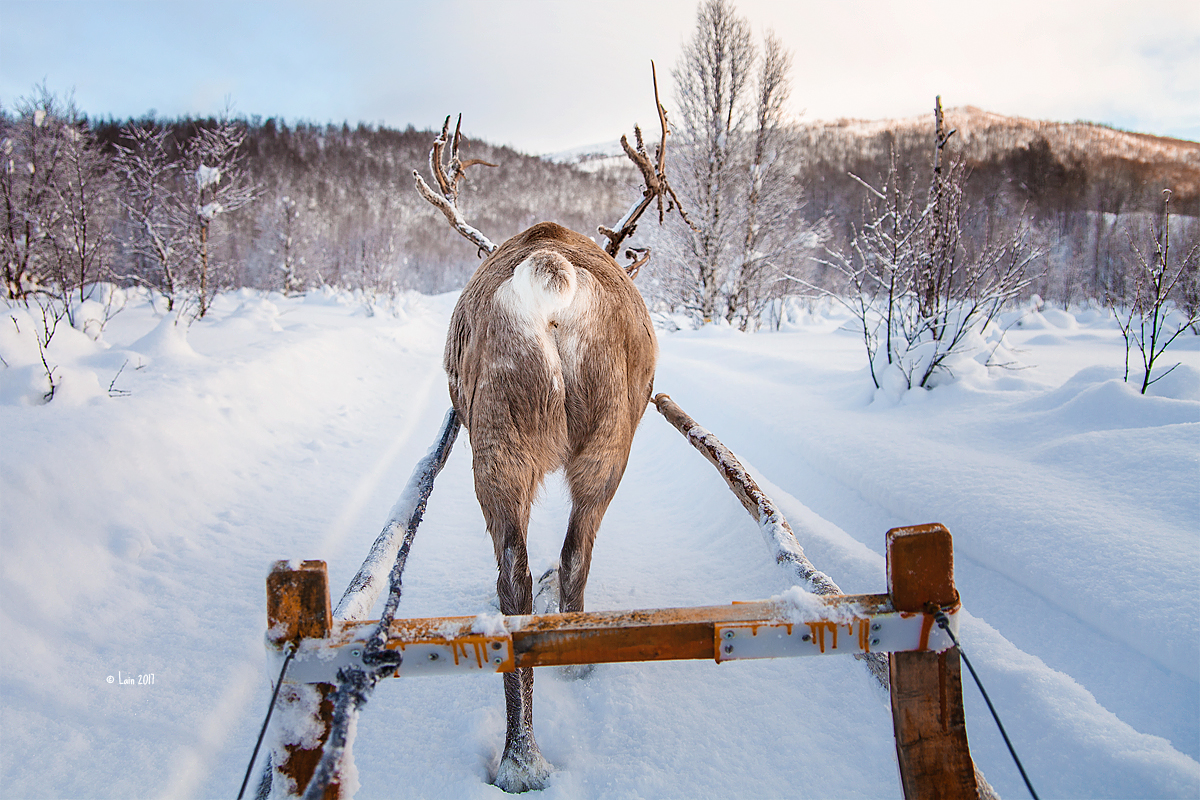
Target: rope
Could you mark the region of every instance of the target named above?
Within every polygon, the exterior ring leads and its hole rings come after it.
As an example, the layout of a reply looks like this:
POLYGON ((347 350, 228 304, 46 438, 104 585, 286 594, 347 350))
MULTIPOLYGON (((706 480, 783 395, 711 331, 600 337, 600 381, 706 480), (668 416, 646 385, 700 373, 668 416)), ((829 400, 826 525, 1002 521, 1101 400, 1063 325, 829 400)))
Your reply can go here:
POLYGON ((294 643, 285 658, 273 691, 269 706, 259 734, 238 795, 236 800, 242 800, 245 791, 262 742, 274 709, 277 698, 287 669, 297 649, 294 643))
POLYGON ((1037 795, 1010 740, 991 700, 958 639, 949 627, 949 621, 944 611, 938 610, 935 615, 935 621, 949 636, 956 647, 981 693, 996 723, 1000 733, 1008 749, 1033 800, 1040 800, 1037 795))

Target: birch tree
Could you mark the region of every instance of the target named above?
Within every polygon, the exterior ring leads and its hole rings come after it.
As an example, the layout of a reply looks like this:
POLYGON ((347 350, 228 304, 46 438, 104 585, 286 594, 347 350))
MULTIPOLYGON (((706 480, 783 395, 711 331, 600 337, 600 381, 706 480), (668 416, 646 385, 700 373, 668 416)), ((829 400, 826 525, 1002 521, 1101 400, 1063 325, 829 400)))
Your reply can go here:
POLYGON ((728 0, 703 0, 697 11, 697 25, 692 40, 686 44, 674 75, 682 141, 676 174, 681 178, 683 198, 696 228, 684 238, 684 261, 695 274, 694 296, 685 299, 704 321, 711 321, 717 313, 720 280, 729 258, 730 244, 739 241, 743 232, 730 207, 733 190, 738 181, 736 155, 748 115, 748 92, 755 56, 749 25, 728 0))
POLYGON ((52 259, 50 274, 71 324, 75 325, 73 295, 77 294, 79 302, 86 300, 89 287, 105 276, 112 237, 112 217, 115 201, 110 159, 101 152, 86 120, 80 114, 70 99, 56 128, 61 141, 59 147, 60 163, 51 180, 53 197, 57 205, 56 222, 48 237, 52 259))
POLYGON ((148 124, 131 124, 124 129, 125 143, 118 145, 116 168, 123 181, 122 202, 132 224, 132 236, 129 249, 136 256, 152 265, 157 276, 153 284, 165 297, 169 311, 174 310, 178 293, 184 286, 183 272, 190 215, 182 205, 176 187, 180 165, 171 153, 168 131, 148 124))
POLYGON ((698 323, 721 319, 746 331, 758 325, 764 309, 788 287, 784 277, 805 257, 815 241, 814 228, 802 218, 803 195, 797 176, 800 158, 793 124, 784 111, 790 94, 791 55, 773 32, 765 34, 760 51, 752 39, 749 23, 737 14, 730 0, 704 0, 698 8, 696 28, 674 71, 679 114, 675 130, 680 140, 672 157, 680 195, 693 225, 674 225, 665 239, 667 257, 654 265, 651 284, 665 304, 687 310, 698 323))
POLYGON ((800 216, 801 192, 792 175, 792 165, 800 159, 784 117, 784 106, 790 92, 788 77, 792 57, 772 31, 765 36, 754 90, 753 125, 742 154, 742 202, 736 210, 741 217, 742 235, 736 261, 730 265, 729 275, 725 283, 725 320, 745 331, 755 324, 766 304, 778 296, 784 272, 806 250, 804 240, 811 237, 811 232, 800 216))
POLYGON ((63 137, 57 131, 61 123, 61 111, 56 96, 43 86, 37 88, 33 96, 18 100, 13 117, 0 112, 0 147, 3 151, 3 161, 0 165, 0 199, 3 203, 3 215, 0 219, 0 258, 3 262, 5 296, 23 300, 43 282, 52 259, 51 235, 58 225, 61 207, 55 194, 55 181, 62 162, 63 137))
POLYGON ((214 125, 201 127, 185 146, 181 194, 189 214, 185 243, 190 269, 189 282, 197 307, 197 317, 204 317, 217 287, 219 265, 215 260, 211 241, 215 222, 220 215, 231 213, 247 205, 256 198, 257 192, 244 166, 239 150, 246 137, 245 126, 224 117, 214 125))

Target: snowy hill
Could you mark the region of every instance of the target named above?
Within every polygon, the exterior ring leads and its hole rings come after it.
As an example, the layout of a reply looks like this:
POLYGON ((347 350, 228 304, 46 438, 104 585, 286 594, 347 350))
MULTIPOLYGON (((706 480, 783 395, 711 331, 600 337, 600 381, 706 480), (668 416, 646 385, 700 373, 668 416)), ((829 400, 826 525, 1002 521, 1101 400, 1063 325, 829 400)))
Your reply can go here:
MULTIPOLYGON (((405 295, 386 301, 327 290, 292 299, 245 290, 217 297, 210 317, 181 329, 137 292, 103 330, 60 328, 46 353, 59 378, 55 400, 43 405, 44 373, 24 310, 10 307, 0 324, 0 720, 0 794, 7 798, 199 798, 235 796, 270 692, 264 651, 265 575, 276 558, 325 558, 335 597, 352 577, 448 405, 440 352, 454 295, 405 295)), ((884 532, 894 526, 940 520, 954 533, 964 640, 1042 797, 1197 797, 1200 784, 1200 337, 1183 337, 1172 352, 1183 364, 1144 397, 1120 380, 1124 352, 1111 317, 1096 309, 1014 311, 1002 341, 1022 368, 1003 370, 964 360, 954 381, 929 392, 873 393, 857 337, 838 308, 795 306, 783 332, 746 335, 719 328, 658 334, 662 353, 656 385, 742 457, 788 516, 810 559, 850 593, 884 590, 884 532)), ((888 699, 854 659, 828 658, 734 663, 686 662, 602 666, 581 682, 538 671, 534 728, 555 773, 545 798, 899 797, 888 699)), ((787 576, 771 562, 758 530, 709 465, 651 408, 638 431, 628 471, 598 538, 588 598, 592 610, 728 603, 770 597, 788 588, 787 576)), ((386 681, 363 711, 354 747, 361 797, 503 797, 488 782, 503 744, 503 699, 498 675, 386 681)), ((401 616, 491 613, 496 569, 471 484, 469 442, 464 434, 438 482, 409 561, 401 616)), ((973 757, 1002 797, 1027 795, 977 691, 964 686, 973 757)), ((556 558, 569 508, 560 481, 554 480, 533 513, 529 558, 536 574, 556 558)))
MULTIPOLYGON (((1148 189, 1153 196, 1162 186, 1173 188, 1176 201, 1196 214, 1195 202, 1200 192, 1200 142, 1130 132, 1088 122, 1059 122, 1006 116, 970 106, 949 108, 945 112, 946 130, 956 130, 951 150, 961 153, 968 164, 974 167, 992 166, 1019 151, 1037 147, 1043 141, 1054 159, 1089 176, 1088 181, 1111 180, 1128 185, 1127 191, 1148 189)), ((803 121, 796 128, 809 160, 828 163, 841 170, 864 160, 885 160, 893 145, 903 154, 910 150, 924 153, 932 140, 933 116, 932 107, 929 113, 909 118, 874 120, 841 119, 830 121, 803 121)))

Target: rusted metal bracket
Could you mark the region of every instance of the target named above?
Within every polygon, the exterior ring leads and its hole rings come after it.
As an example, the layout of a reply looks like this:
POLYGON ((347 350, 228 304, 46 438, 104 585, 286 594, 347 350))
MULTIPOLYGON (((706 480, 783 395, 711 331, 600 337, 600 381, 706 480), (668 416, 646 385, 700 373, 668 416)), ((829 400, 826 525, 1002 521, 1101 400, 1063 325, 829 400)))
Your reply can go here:
MULTIPOLYGON (((748 659, 845 654, 922 651, 927 652, 941 652, 953 646, 950 637, 933 623, 933 617, 926 614, 912 614, 890 611, 855 618, 847 622, 825 620, 796 623, 770 623, 761 625, 741 623, 716 625, 717 646, 716 657, 717 662, 748 659)), ((952 630, 957 633, 957 607, 945 612, 952 630)))

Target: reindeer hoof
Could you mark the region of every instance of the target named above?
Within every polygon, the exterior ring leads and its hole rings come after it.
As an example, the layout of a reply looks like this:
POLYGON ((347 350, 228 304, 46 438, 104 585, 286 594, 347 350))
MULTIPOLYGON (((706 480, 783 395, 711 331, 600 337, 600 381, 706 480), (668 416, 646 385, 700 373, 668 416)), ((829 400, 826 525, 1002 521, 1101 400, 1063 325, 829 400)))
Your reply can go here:
POLYGON ((552 771, 550 764, 543 758, 535 743, 529 748, 514 748, 506 751, 502 759, 493 784, 507 793, 520 793, 545 789, 552 771))

